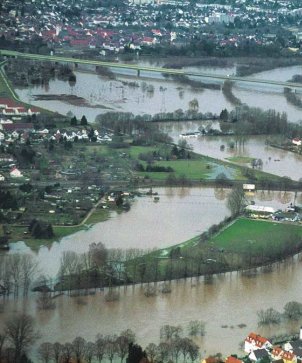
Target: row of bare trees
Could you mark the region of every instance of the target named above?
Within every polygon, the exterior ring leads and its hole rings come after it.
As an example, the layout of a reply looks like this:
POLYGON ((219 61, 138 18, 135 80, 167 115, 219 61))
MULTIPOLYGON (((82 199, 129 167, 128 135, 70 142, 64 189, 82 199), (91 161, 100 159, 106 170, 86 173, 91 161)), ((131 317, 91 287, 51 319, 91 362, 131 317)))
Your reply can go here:
MULTIPOLYGON (((124 362, 129 352, 129 346, 135 342, 135 334, 129 329, 124 331, 119 335, 105 335, 98 334, 93 342, 87 341, 82 337, 76 337, 73 341, 62 344, 58 342, 54 343, 44 342, 38 347, 38 354, 39 360, 43 363, 68 363, 71 361, 78 363, 85 362, 90 363, 96 359, 99 363, 106 361, 111 363, 119 358, 121 362, 124 362)), ((183 362, 189 361, 194 362, 199 358, 199 346, 190 338, 197 335, 204 336, 204 323, 196 321, 191 321, 188 327, 188 332, 191 337, 183 336, 183 327, 177 326, 164 325, 160 330, 160 343, 157 345, 153 343, 148 344, 145 350, 145 354, 151 363, 164 362, 172 361, 176 363, 182 358, 183 362)))
MULTIPOLYGON (((131 348, 135 342, 135 334, 132 330, 128 329, 117 335, 106 335, 98 334, 93 342, 87 341, 81 336, 76 337, 72 342, 63 343, 55 342, 56 343, 45 342, 41 343, 37 351, 37 356, 42 363, 68 363, 71 361, 78 363, 84 362, 89 363, 97 359, 99 363, 103 361, 113 362, 119 359, 123 363, 130 352, 131 348)), ((189 361, 194 362, 199 356, 199 346, 190 338, 198 336, 202 337, 205 334, 204 323, 200 321, 191 321, 187 328, 188 336, 184 336, 184 329, 180 326, 163 325, 160 330, 160 344, 149 343, 144 352, 151 363, 172 361, 176 363, 182 357, 184 362, 189 361)), ((34 320, 30 315, 24 314, 17 314, 6 320, 3 330, 0 334, 0 362, 13 363, 28 362, 27 354, 34 344, 41 336, 36 328, 34 320)))
POLYGON ((163 362, 173 362, 177 363, 179 359, 183 362, 189 361, 193 362, 199 358, 199 346, 190 338, 194 336, 204 336, 205 332, 204 323, 200 321, 191 321, 188 326, 188 333, 190 337, 184 336, 184 332, 182 326, 177 326, 165 325, 160 328, 160 343, 157 345, 153 343, 148 344, 145 350, 148 358, 152 363, 163 362))
POLYGON ((79 363, 83 362, 90 363, 96 358, 100 363, 104 360, 112 361, 120 358, 121 363, 125 360, 129 350, 129 345, 135 341, 135 334, 129 329, 124 331, 119 335, 104 335, 98 334, 93 342, 87 341, 82 337, 76 337, 72 342, 68 342, 64 344, 57 342, 54 343, 44 342, 38 347, 38 356, 40 361, 44 363, 48 363, 52 362, 57 363, 68 363, 72 360, 74 362, 79 363))
POLYGON ((0 290, 3 295, 8 295, 12 293, 16 296, 18 296, 21 290, 24 296, 28 294, 30 286, 38 271, 37 264, 35 260, 32 255, 26 254, 5 254, 0 260, 0 290))

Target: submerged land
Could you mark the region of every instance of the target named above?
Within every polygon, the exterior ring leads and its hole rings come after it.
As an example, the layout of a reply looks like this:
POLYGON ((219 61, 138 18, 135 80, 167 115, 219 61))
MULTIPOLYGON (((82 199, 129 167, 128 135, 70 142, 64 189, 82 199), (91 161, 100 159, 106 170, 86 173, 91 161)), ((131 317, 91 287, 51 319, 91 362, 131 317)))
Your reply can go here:
MULTIPOLYGON (((68 311, 60 310, 61 328, 65 335, 60 342, 43 340, 33 358, 43 361, 71 362, 114 361, 118 358, 133 363, 145 361, 156 362, 198 361, 207 356, 204 344, 209 323, 199 318, 206 300, 224 310, 228 292, 220 299, 215 290, 215 279, 232 279, 232 270, 244 280, 244 285, 257 289, 249 281, 263 273, 268 274, 289 263, 299 263, 302 246, 301 179, 291 174, 267 172, 264 166, 281 161, 277 150, 284 150, 300 164, 302 128, 300 122, 292 122, 285 112, 248 106, 240 98, 232 78, 252 76, 257 72, 301 64, 300 2, 241 2, 229 0, 213 4, 209 1, 165 2, 158 4, 117 1, 97 3, 91 0, 72 6, 67 2, 16 3, 7 1, 0 5, 0 49, 48 56, 47 61, 0 56, 0 293, 4 298, 0 312, 13 317, 0 324, 0 362, 26 362, 29 349, 36 341, 33 318, 26 314, 16 315, 17 306, 11 307, 10 298, 23 297, 32 313, 36 310, 51 326, 57 306, 64 310, 65 298, 69 298, 68 311), (187 240, 161 248, 114 248, 103 241, 100 227, 98 242, 84 240, 95 224, 108 223, 115 216, 124 216, 141 197, 160 210, 163 198, 157 191, 161 187, 183 189, 204 186, 215 189, 215 196, 205 202, 204 211, 216 199, 228 206, 225 218, 187 240), (162 304, 168 304, 170 295, 180 279, 191 285, 177 291, 173 313, 183 304, 180 295, 194 296, 198 305, 197 320, 191 320, 185 315, 186 326, 164 324, 168 317, 162 317, 159 344, 149 343, 144 350, 133 342, 147 326, 124 330, 117 335, 92 335, 96 330, 92 323, 82 324, 83 336, 62 326, 69 326, 68 313, 85 314, 85 304, 98 300, 94 319, 108 325, 105 319, 118 316, 117 306, 130 290, 140 304, 136 306, 137 320, 143 303, 149 319, 157 319, 149 308, 158 294, 161 299, 154 311, 162 304), (180 75, 159 74, 158 86, 148 74, 141 82, 141 73, 119 75, 109 67, 81 67, 76 63, 52 61, 58 55, 66 58, 132 64, 138 63, 178 71, 180 75), (225 71, 219 83, 211 78, 206 82, 181 75, 182 69, 215 66, 225 71), (192 144, 220 136, 219 151, 232 150, 226 158, 210 156, 195 149, 192 144), (243 152, 249 137, 263 136, 263 143, 277 151, 265 157, 243 152), (13 321, 29 326, 28 343, 18 350, 9 332, 13 321), (203 111, 202 95, 214 91, 223 97, 227 106, 216 112, 203 111), (80 74, 98 79, 99 89, 83 95, 77 92, 80 74), (39 264, 51 249, 57 250, 57 270, 48 276, 39 264), (174 139, 163 125, 198 122, 198 127, 180 131, 174 139), (166 108, 166 87, 164 83, 176 84, 175 109, 166 108), (152 99, 158 92, 161 106, 147 112, 141 104, 143 99, 152 99), (64 250, 62 239, 67 236, 75 244, 81 232, 82 239, 75 250, 64 250), (129 112, 122 107, 138 89, 141 93, 134 108, 129 112), (266 206, 277 190, 282 209, 266 206), (61 113, 51 103, 70 106, 70 111, 61 113), (53 81, 62 82, 59 92, 50 88, 53 81), (201 297, 196 294, 201 278, 204 290, 201 297), (28 91, 28 97, 19 97, 15 89, 28 91), (73 113, 74 109, 86 110, 80 118, 73 113), (119 94, 118 98, 106 99, 109 92, 119 94), (101 110, 95 120, 89 112, 101 110), (184 103, 188 93, 195 96, 184 103), (187 108, 177 107, 177 100, 187 108), (12 358, 11 347, 16 348, 12 358)), ((267 339, 246 331, 257 325, 246 317, 230 326, 220 321, 216 329, 243 329, 245 353, 222 360, 221 354, 213 354, 205 363, 269 362, 281 357, 285 363, 299 361, 297 326, 301 320, 301 303, 289 300, 282 313, 268 307, 257 311, 259 330, 285 324, 288 333, 267 339), (260 355, 249 346, 251 339, 263 344, 260 355)), ((298 91, 302 76, 295 73, 281 92, 272 90, 298 113, 301 108, 301 98, 298 91)), ((210 311, 211 321, 220 312, 210 311)), ((212 324, 210 335, 217 336, 212 324)), ((131 316, 131 309, 122 314, 131 316)))

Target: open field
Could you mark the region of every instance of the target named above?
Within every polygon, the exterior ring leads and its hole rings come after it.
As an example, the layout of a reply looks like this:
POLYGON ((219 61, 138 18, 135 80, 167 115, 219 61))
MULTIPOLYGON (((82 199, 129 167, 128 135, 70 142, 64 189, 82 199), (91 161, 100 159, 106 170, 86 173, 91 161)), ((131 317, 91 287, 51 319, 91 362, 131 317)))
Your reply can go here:
MULTIPOLYGON (((196 154, 192 151, 190 159, 176 159, 165 160, 165 157, 170 154, 172 146, 168 145, 158 145, 154 146, 132 146, 128 149, 123 149, 122 151, 129 155, 131 159, 133 159, 140 163, 145 167, 147 166, 147 162, 141 160, 140 155, 156 152, 161 155, 163 160, 155 161, 151 164, 154 166, 171 167, 175 172, 149 172, 143 171, 134 173, 138 176, 146 176, 151 179, 161 181, 167 179, 169 175, 174 174, 176 178, 184 177, 189 180, 214 180, 219 173, 228 174, 227 179, 240 180, 244 181, 249 179, 246 175, 246 170, 245 166, 235 165, 227 161, 218 160, 207 156, 196 154)), ((257 179, 269 179, 272 181, 276 181, 281 180, 280 177, 263 172, 259 170, 251 170, 251 171, 257 179)), ((239 163, 249 163, 253 158, 245 157, 235 157, 228 161, 239 163)))
POLYGON ((163 249, 154 251, 146 255, 129 262, 126 267, 129 275, 135 282, 144 281, 165 280, 200 275, 205 275, 235 270, 246 270, 255 267, 270 264, 285 258, 298 252, 302 249, 302 244, 301 240, 302 232, 302 226, 297 224, 280 223, 247 219, 242 217, 236 220, 225 227, 220 226, 220 232, 214 233, 205 240, 197 236, 180 244, 163 249))
POLYGON ((212 238, 210 242, 215 246, 230 251, 237 253, 245 253, 251 250, 255 252, 259 250, 259 254, 264 248, 268 253, 271 248, 272 251, 281 250, 288 244, 290 239, 297 238, 301 238, 302 234, 302 226, 292 224, 275 222, 273 221, 263 221, 240 218, 227 228, 212 238))

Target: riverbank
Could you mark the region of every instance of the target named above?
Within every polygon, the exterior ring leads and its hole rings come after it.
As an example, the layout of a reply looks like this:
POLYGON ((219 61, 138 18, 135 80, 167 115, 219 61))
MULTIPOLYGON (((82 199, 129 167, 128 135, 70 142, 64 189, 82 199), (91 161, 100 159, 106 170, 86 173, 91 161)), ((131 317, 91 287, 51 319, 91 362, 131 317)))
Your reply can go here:
POLYGON ((162 281, 170 282, 182 278, 205 276, 209 278, 214 275, 234 271, 241 271, 247 275, 255 273, 254 268, 263 267, 265 271, 269 271, 274 263, 279 262, 302 251, 302 224, 251 219, 242 217, 236 219, 228 218, 216 225, 211 226, 207 231, 189 240, 166 248, 158 249, 152 252, 129 255, 125 260, 120 255, 120 261, 108 262, 110 274, 94 269, 89 270, 84 269, 80 272, 69 274, 65 274, 53 288, 57 291, 67 291, 103 287, 111 287, 123 285, 142 283, 154 283, 162 281))
POLYGON ((234 220, 227 219, 218 225, 213 226, 201 236, 197 236, 180 244, 156 251, 126 263, 126 269, 130 280, 136 283, 143 282, 163 281, 189 277, 205 276, 233 271, 248 271, 254 268, 266 266, 283 260, 302 251, 302 226, 295 223, 280 223, 273 221, 255 220, 242 218, 234 220))

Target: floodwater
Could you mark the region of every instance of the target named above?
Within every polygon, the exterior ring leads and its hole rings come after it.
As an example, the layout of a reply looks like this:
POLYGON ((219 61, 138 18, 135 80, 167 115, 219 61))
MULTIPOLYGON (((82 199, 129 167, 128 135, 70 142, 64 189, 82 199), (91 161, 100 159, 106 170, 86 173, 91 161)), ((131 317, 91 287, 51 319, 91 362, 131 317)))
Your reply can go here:
MULTIPOLYGON (((173 282, 171 294, 145 298, 141 286, 120 288, 120 302, 105 303, 103 292, 83 299, 81 304, 74 298, 63 296, 56 298, 57 309, 47 312, 37 310, 34 296, 16 301, 10 300, 5 303, 4 312, 0 314, 0 327, 6 317, 19 311, 28 312, 35 317, 44 341, 70 341, 78 335, 92 341, 97 333, 107 334, 119 332, 127 328, 134 329, 139 343, 145 346, 150 342, 158 342, 160 326, 166 324, 186 326, 193 319, 206 321, 206 336, 199 341, 202 356, 219 352, 230 354, 238 351, 238 345, 251 330, 267 336, 284 332, 297 332, 300 326, 284 324, 278 328, 257 328, 257 310, 272 307, 280 311, 287 302, 294 300, 300 301, 302 291, 301 282, 302 276, 299 257, 277 265, 272 273, 262 273, 252 278, 233 273, 215 276, 212 283, 192 280, 173 282), (241 329, 238 324, 246 324, 241 329)), ((102 241, 108 248, 141 248, 164 247, 186 240, 204 231, 212 225, 219 222, 229 214, 226 205, 227 191, 223 189, 195 188, 172 189, 158 189, 160 200, 157 204, 148 196, 137 199, 128 213, 114 214, 109 220, 65 238, 48 248, 43 247, 37 252, 32 252, 21 242, 12 245, 12 254, 17 251, 36 255, 43 273, 54 277, 58 269, 63 251, 72 250, 79 253, 87 251, 90 243, 102 241)), ((137 114, 173 111, 178 108, 188 109, 188 103, 196 97, 199 103, 199 111, 219 114, 223 108, 234 108, 224 97, 221 91, 207 90, 197 93, 186 86, 161 79, 131 79, 127 76, 118 76, 118 80, 108 80, 91 73, 78 72, 76 85, 72 87, 67 83, 54 79, 45 90, 41 87, 16 91, 22 100, 65 114, 71 110, 78 118, 84 114, 91 121, 99 114, 111 110, 129 111, 137 114), (60 101, 32 101, 33 94, 73 94, 84 98, 95 107, 76 107, 60 101), (134 87, 124 82, 136 81, 139 87, 134 87)), ((263 170, 299 179, 301 157, 278 150, 267 148, 262 138, 250 138, 245 144, 244 155, 263 159, 263 170)), ((302 117, 301 110, 287 103, 280 88, 274 87, 238 85, 234 89, 235 96, 250 105, 266 109, 273 108, 281 112, 286 111, 291 121, 298 122, 302 117)), ((227 138, 200 138, 190 140, 196 152, 224 159, 239 151, 231 151, 227 148, 227 138), (226 145, 224 153, 220 151, 221 143, 226 145)), ((251 198, 258 204, 283 209, 291 202, 302 203, 302 193, 260 192, 251 198)), ((282 80, 288 80, 295 74, 301 73, 301 67, 290 67, 283 69, 282 80)), ((256 75, 265 79, 281 77, 279 69, 256 75)), ((172 135, 177 139, 179 130, 172 135)), ((199 67, 193 70, 205 71, 199 67)), ((223 71, 232 73, 232 69, 223 71)))
POLYGON ((250 331, 255 331, 267 337, 285 332, 290 333, 298 332, 299 323, 293 324, 284 323, 278 327, 257 328, 257 311, 271 307, 281 312, 286 303, 293 300, 300 301, 302 291, 301 282, 302 276, 301 261, 297 258, 290 261, 279 264, 272 273, 260 274, 254 277, 247 277, 235 272, 215 276, 211 282, 205 282, 201 277, 200 281, 193 279, 183 280, 172 282, 172 292, 168 294, 159 294, 154 297, 144 297, 143 288, 138 285, 134 287, 120 288, 120 301, 106 303, 104 299, 104 292, 91 296, 81 298, 81 304, 74 298, 63 296, 56 299, 56 309, 51 311, 41 311, 36 308, 35 300, 33 296, 27 300, 9 301, 5 304, 3 316, 8 317, 18 311, 24 311, 34 316, 42 336, 42 341, 61 342, 71 341, 77 336, 82 336, 86 339, 93 341, 97 333, 108 334, 119 333, 123 330, 130 328, 136 332, 138 342, 144 346, 151 342, 159 343, 159 328, 164 324, 181 325, 185 330, 190 320, 203 320, 206 324, 206 336, 198 341, 202 356, 220 352, 225 355, 238 352, 240 343, 250 331), (241 329, 238 324, 245 324, 241 329))
MULTIPOLYGON (((243 145, 233 149, 229 147, 230 143, 235 140, 235 136, 200 136, 196 137, 184 138, 192 147, 194 152, 215 158, 227 161, 231 157, 242 156, 263 160, 263 171, 283 177, 286 176, 294 180, 299 180, 302 176, 302 155, 291 152, 266 145, 266 139, 270 136, 248 136, 243 145), (219 148, 224 145, 223 149, 219 148)), ((197 131, 200 126, 205 127, 210 124, 215 128, 219 128, 219 123, 216 121, 213 122, 209 121, 205 122, 195 121, 190 122, 172 122, 158 123, 160 129, 170 135, 176 143, 183 138, 180 135, 187 132, 197 131)), ((243 165, 251 167, 250 163, 240 165, 243 165)))
MULTIPOLYGON (((226 99, 220 90, 212 90, 206 89, 199 91, 194 90, 189 86, 181 84, 171 80, 165 80, 161 74, 142 72, 139 79, 133 70, 121 70, 122 74, 118 74, 116 81, 96 75, 93 68, 75 70, 77 81, 73 87, 67 82, 52 79, 46 87, 33 87, 29 89, 16 89, 17 94, 24 101, 64 114, 70 111, 79 118, 85 114, 89 121, 94 121, 96 116, 110 110, 130 112, 137 114, 154 114, 162 112, 172 112, 178 109, 188 110, 190 100, 197 98, 199 105, 199 111, 206 113, 220 114, 221 110, 225 108, 230 110, 235 107, 226 99), (34 94, 53 95, 68 94, 82 97, 93 107, 81 106, 74 106, 59 100, 49 101, 35 101, 33 97, 34 94)), ((292 105, 288 104, 284 96, 282 87, 277 86, 248 84, 238 82, 234 88, 234 93, 242 102, 254 107, 259 107, 265 109, 274 109, 280 112, 286 112, 290 121, 297 122, 302 119, 302 110, 292 105)), ((293 66, 264 72, 253 75, 254 78, 288 81, 295 74, 301 74, 302 66, 293 66)), ((186 70, 196 71, 214 74, 234 74, 236 68, 187 67, 186 70)), ((208 79, 199 79, 204 82, 212 82, 208 79)))
MULTIPOLYGON (((119 214, 113 213, 108 221, 98 223, 87 230, 81 231, 64 238, 59 242, 55 242, 49 247, 41 247, 37 253, 40 269, 43 274, 54 277, 59 270, 61 257, 64 251, 72 250, 78 253, 87 252, 91 243, 103 242, 107 248, 119 248, 123 249, 132 248, 147 249, 167 247, 187 240, 205 231, 211 226, 220 222, 231 213, 226 207, 227 189, 217 188, 218 189, 198 187, 194 188, 156 188, 161 201, 155 203, 152 198, 147 196, 138 198, 133 203, 130 211, 119 214)), ((271 206, 277 209, 283 209, 291 202, 299 203, 302 195, 288 192, 272 192, 258 191, 255 196, 250 197, 257 204, 271 206)), ((20 252, 34 253, 23 242, 11 243, 11 253, 20 252)))
MULTIPOLYGON (((292 261, 279 264, 272 273, 260 274, 252 278, 244 277, 237 273, 231 273, 215 276, 212 282, 192 280, 173 282, 171 294, 160 294, 146 299, 140 286, 120 288, 120 301, 108 303, 104 301, 104 292, 82 298, 82 304, 75 298, 61 296, 56 299, 57 307, 54 311, 41 311, 37 309, 34 296, 16 301, 12 299, 6 302, 2 316, 6 318, 18 311, 24 311, 35 317, 44 341, 71 341, 78 335, 92 341, 97 333, 107 334, 118 333, 127 328, 131 328, 136 332, 139 343, 145 346, 150 342, 158 342, 160 326, 165 324, 186 326, 192 320, 202 320, 206 322, 206 336, 198 341, 203 355, 219 352, 230 354, 238 351, 238 345, 250 331, 256 330, 260 333, 270 335, 287 330, 297 331, 299 326, 282 326, 278 329, 266 330, 257 328, 257 310, 272 307, 281 311, 286 302, 290 300, 299 300, 302 292, 300 283, 302 276, 301 262, 297 258, 292 261), (238 324, 246 324, 241 329, 238 324)), ((110 220, 97 224, 87 231, 79 232, 54 244, 49 248, 41 248, 37 255, 42 271, 53 276, 59 265, 60 256, 64 250, 87 251, 90 243, 101 241, 108 247, 126 248, 131 247, 163 247, 183 241, 205 230, 211 225, 220 221, 229 213, 225 204, 228 190, 204 188, 160 188, 155 190, 159 193, 160 199, 159 203, 154 203, 151 197, 142 197, 137 199, 128 213, 114 214, 110 220)), ((284 209, 291 201, 301 205, 302 193, 258 191, 251 199, 259 205, 271 206, 284 209)), ((14 245, 11 254, 23 245, 19 243, 14 245)), ((24 247, 19 252, 29 253, 24 247)))

